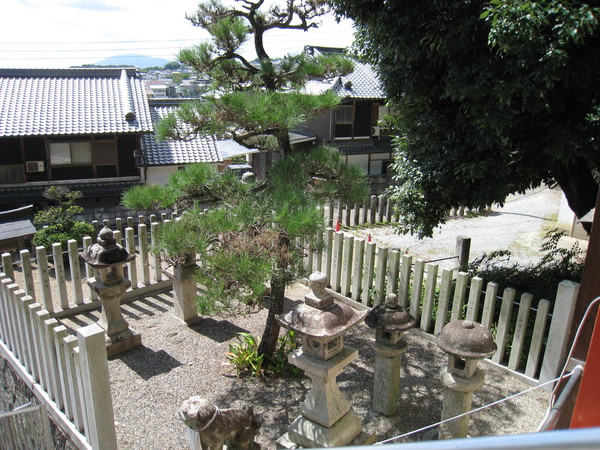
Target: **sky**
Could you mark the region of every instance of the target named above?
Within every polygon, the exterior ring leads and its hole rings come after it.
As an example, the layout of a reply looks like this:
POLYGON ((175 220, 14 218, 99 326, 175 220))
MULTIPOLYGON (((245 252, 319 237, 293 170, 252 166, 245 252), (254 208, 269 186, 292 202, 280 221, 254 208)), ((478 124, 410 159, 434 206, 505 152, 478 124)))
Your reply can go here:
MULTIPOLYGON (((207 38, 208 34, 185 19, 185 14, 195 12, 198 0, 2 0, 2 13, 0 17, 0 68, 65 68, 73 65, 92 64, 110 56, 132 54, 138 54, 175 60, 179 49, 189 47, 207 38)), ((346 19, 339 24, 331 17, 324 19, 319 29, 304 32, 299 30, 271 30, 266 33, 266 49, 270 56, 276 57, 301 51, 304 45, 318 45, 334 47, 348 47, 352 42, 352 23, 346 19)), ((244 44, 247 57, 254 58, 249 44, 244 44)))

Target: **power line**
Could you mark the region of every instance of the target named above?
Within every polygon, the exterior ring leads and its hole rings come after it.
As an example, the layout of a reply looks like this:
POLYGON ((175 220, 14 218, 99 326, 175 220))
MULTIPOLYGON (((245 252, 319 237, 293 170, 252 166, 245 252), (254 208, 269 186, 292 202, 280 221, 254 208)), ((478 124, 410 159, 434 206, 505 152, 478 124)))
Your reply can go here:
MULTIPOLYGON (((192 38, 186 39, 171 39, 149 40, 139 40, 117 41, 80 41, 76 44, 108 44, 131 43, 140 43, 163 42, 176 42, 195 41, 198 39, 192 38)), ((0 42, 0 45, 64 45, 73 44, 73 42, 0 42)))

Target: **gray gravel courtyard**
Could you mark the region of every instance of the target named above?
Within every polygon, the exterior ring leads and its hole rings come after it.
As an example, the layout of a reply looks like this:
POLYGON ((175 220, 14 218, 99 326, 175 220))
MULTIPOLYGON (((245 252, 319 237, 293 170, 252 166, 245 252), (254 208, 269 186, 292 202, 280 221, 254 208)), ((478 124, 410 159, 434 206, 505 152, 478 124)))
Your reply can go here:
MULTIPOLYGON (((204 317, 198 324, 188 328, 171 315, 172 294, 168 292, 138 300, 123 306, 124 315, 132 327, 141 333, 143 346, 111 359, 109 365, 119 449, 178 449, 187 447, 187 430, 176 414, 180 405, 189 396, 200 395, 222 408, 253 405, 264 421, 258 440, 264 449, 274 449, 276 440, 299 414, 300 405, 310 388, 310 380, 306 377, 284 379, 268 378, 262 379, 238 378, 226 359, 229 344, 234 342, 238 331, 261 335, 266 315, 265 310, 243 317, 204 317)), ((442 388, 438 372, 446 363, 446 358, 433 342, 412 333, 408 334, 409 349, 404 357, 399 415, 388 418, 371 411, 371 396, 374 356, 369 344, 374 340, 374 332, 363 324, 349 333, 346 343, 359 349, 359 358, 350 364, 338 378, 342 392, 350 402, 354 411, 363 421, 365 430, 376 434, 379 441, 437 422, 440 418, 442 388)), ((476 414, 472 419, 471 436, 533 432, 546 411, 548 395, 538 390, 496 407, 476 414)), ((504 372, 486 365, 484 369, 488 381, 483 389, 475 395, 474 406, 481 406, 530 387, 504 372)), ((287 308, 293 307, 308 290, 303 285, 295 284, 287 290, 287 308)), ((97 310, 62 322, 68 326, 77 327, 96 321, 100 315, 97 310)), ((415 440, 422 438, 420 433, 408 439, 415 440)))

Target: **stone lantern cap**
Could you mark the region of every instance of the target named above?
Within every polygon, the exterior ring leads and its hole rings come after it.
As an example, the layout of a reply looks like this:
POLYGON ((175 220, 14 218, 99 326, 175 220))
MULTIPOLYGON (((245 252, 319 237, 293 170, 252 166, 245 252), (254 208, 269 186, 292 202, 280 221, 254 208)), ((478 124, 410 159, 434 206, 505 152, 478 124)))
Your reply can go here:
POLYGON ((368 314, 365 320, 366 325, 376 330, 395 331, 404 331, 413 327, 416 321, 414 317, 404 308, 397 304, 397 296, 394 294, 389 294, 386 297, 386 304, 381 304, 373 308, 368 314))
POLYGON ((81 259, 96 269, 106 268, 113 265, 122 264, 132 261, 136 255, 130 255, 127 250, 117 243, 112 230, 105 226, 98 234, 97 243, 90 246, 78 255, 81 259))
POLYGON ((329 340, 347 331, 361 322, 365 317, 368 311, 359 311, 346 304, 335 302, 325 309, 319 309, 303 304, 286 314, 276 316, 277 322, 282 326, 303 335, 319 340, 329 340))
POLYGON ((445 325, 437 337, 437 344, 442 350, 450 355, 460 357, 464 359, 482 359, 490 357, 496 352, 497 348, 489 329, 478 323, 466 320, 456 320, 445 325))

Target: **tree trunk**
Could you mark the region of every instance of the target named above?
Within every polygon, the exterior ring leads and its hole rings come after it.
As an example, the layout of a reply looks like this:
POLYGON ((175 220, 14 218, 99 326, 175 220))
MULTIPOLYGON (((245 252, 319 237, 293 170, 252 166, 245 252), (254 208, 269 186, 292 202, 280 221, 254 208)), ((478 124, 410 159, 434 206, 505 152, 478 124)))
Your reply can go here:
MULTIPOLYGON (((589 167, 583 160, 578 159, 570 165, 552 169, 551 172, 554 178, 558 183, 563 191, 570 207, 579 219, 588 212, 595 206, 598 193, 598 184, 595 180, 589 167)), ((589 234, 591 230, 591 223, 581 223, 589 234)))
POLYGON ((280 326, 275 319, 275 315, 282 314, 283 312, 284 297, 286 284, 282 276, 277 273, 275 273, 271 279, 271 294, 267 318, 263 334, 259 344, 258 353, 266 356, 267 357, 272 357, 276 349, 278 337, 279 337, 280 326))
MULTIPOLYGON (((280 259, 277 264, 277 267, 271 278, 271 292, 268 315, 266 322, 264 331, 258 349, 258 353, 272 358, 276 348, 279 335, 280 327, 275 318, 276 315, 283 313, 284 298, 285 294, 287 265, 284 259, 280 259)), ((290 240, 285 233, 280 233, 278 241, 278 251, 284 254, 289 248, 290 244, 290 240)))

